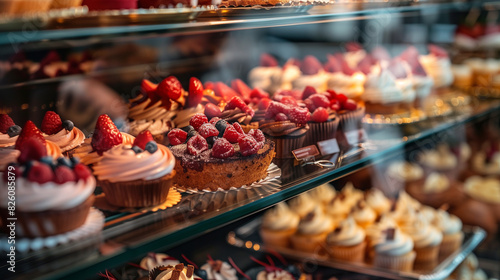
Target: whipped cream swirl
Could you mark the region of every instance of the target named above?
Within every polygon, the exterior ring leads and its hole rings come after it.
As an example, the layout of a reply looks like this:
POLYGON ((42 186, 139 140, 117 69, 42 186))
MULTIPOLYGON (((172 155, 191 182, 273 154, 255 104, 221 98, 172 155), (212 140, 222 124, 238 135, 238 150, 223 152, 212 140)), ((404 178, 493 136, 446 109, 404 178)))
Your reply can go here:
POLYGON ((320 206, 316 206, 313 211, 309 212, 305 217, 303 217, 299 224, 298 229, 298 233, 306 235, 313 235, 325 233, 330 231, 333 227, 332 220, 324 214, 320 206))
POLYGON ((74 127, 71 131, 69 131, 63 128, 58 132, 54 134, 50 135, 44 134, 45 139, 53 142, 59 146, 62 152, 68 151, 82 144, 85 140, 85 136, 83 132, 78 128, 74 127))
POLYGON ((423 55, 419 57, 419 61, 423 67, 426 73, 433 79, 434 85, 437 88, 447 87, 451 85, 454 79, 449 58, 438 57, 432 54, 427 55, 423 55))
POLYGON ((401 226, 401 229, 410 236, 413 240, 414 244, 416 248, 423 248, 431 246, 436 246, 440 244, 443 238, 441 231, 429 223, 426 218, 419 213, 416 213, 412 216, 407 218, 401 226))
POLYGON ((190 120, 195 114, 204 112, 204 106, 200 104, 199 103, 196 107, 186 108, 177 112, 177 115, 173 121, 175 126, 181 128, 189 125, 190 120))
POLYGON ((10 137, 8 134, 0 133, 0 148, 13 147, 15 144, 17 140, 18 136, 10 137))
POLYGON ((447 211, 440 209, 438 209, 434 219, 433 224, 439 229, 440 229, 443 234, 446 235, 454 234, 460 232, 462 228, 462 223, 460 219, 456 216, 448 213, 447 211))
POLYGON ((346 246, 353 246, 359 244, 364 241, 366 236, 364 231, 361 227, 357 225, 352 216, 348 218, 341 222, 339 226, 332 232, 327 236, 327 243, 331 245, 346 246))
POLYGON ((300 217, 289 208, 286 203, 283 202, 278 204, 274 207, 266 212, 263 217, 262 226, 264 228, 276 231, 281 231, 298 228, 297 227, 300 221, 300 217))
MULTIPOLYGON (((172 103, 170 110, 168 110, 162 106, 162 101, 160 100, 155 103, 151 105, 149 104, 152 102, 150 99, 146 99, 146 100, 135 105, 129 107, 129 112, 128 117, 133 120, 149 120, 162 119, 169 120, 175 117, 177 110, 177 103, 173 102, 172 103)), ((140 101, 144 96, 140 95, 130 100, 130 105, 140 101)))
POLYGON ((372 243, 376 252, 380 254, 392 256, 401 256, 411 252, 413 250, 414 244, 410 236, 404 233, 398 228, 386 228, 382 230, 381 234, 373 239, 372 243))
POLYGON ((129 133, 135 136, 136 136, 143 131, 148 130, 150 131, 152 135, 158 135, 164 133, 168 131, 172 128, 173 125, 171 121, 163 119, 158 119, 154 120, 142 120, 132 121, 130 124, 129 133))
POLYGON ((396 84, 396 79, 388 70, 379 68, 378 71, 373 72, 368 75, 365 84, 365 92, 361 97, 364 101, 372 103, 383 104, 389 104, 394 103, 401 102, 405 100, 405 96, 403 92, 396 84))

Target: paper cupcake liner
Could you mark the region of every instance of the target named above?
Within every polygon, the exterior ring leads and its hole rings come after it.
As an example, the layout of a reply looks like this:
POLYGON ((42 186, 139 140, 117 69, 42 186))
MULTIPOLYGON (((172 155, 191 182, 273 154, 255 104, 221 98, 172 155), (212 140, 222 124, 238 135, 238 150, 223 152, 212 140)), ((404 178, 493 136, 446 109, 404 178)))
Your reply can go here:
POLYGON ((105 211, 119 212, 130 213, 130 212, 139 213, 154 212, 172 207, 176 205, 181 201, 182 197, 180 193, 174 188, 170 188, 165 202, 161 204, 153 206, 141 208, 127 208, 119 207, 109 204, 106 198, 106 194, 102 193, 96 196, 96 200, 94 204, 94 207, 98 208, 105 211))
POLYGON ((323 245, 328 233, 320 233, 322 234, 310 235, 302 235, 298 234, 292 235, 290 239, 292 248, 301 251, 311 253, 319 253, 324 250, 323 245))
POLYGON ((354 130, 358 129, 362 127, 362 120, 365 115, 365 107, 363 106, 358 105, 359 107, 357 110, 353 111, 349 111, 339 114, 338 116, 340 120, 339 123, 339 130, 347 131, 354 130))
POLYGON ((332 245, 328 246, 328 252, 331 257, 335 259, 340 260, 352 262, 363 262, 364 260, 365 251, 366 247, 366 242, 364 241, 360 243, 361 244, 345 247, 347 246, 338 246, 332 245))
POLYGON ((279 231, 270 230, 263 228, 261 228, 259 232, 261 238, 266 245, 272 247, 277 247, 286 248, 290 247, 290 240, 291 236, 295 233, 296 229, 292 229, 279 231))
POLYGON ((402 256, 392 256, 380 254, 375 253, 374 261, 374 265, 377 267, 393 270, 409 272, 413 270, 413 264, 416 257, 416 252, 412 251, 402 256))
POLYGON ((292 151, 299 148, 302 148, 305 140, 306 133, 304 133, 304 134, 298 137, 293 137, 277 138, 269 136, 266 138, 268 138, 275 142, 275 151, 276 153, 275 158, 294 158, 292 151))
POLYGON ((450 255, 461 247, 464 236, 463 231, 462 233, 461 231, 454 234, 443 235, 443 239, 439 250, 439 256, 440 258, 449 256, 450 255))
MULTIPOLYGON (((16 227, 16 234, 20 237, 27 237, 31 238, 52 236, 71 231, 83 225, 86 219, 95 199, 94 195, 90 195, 84 202, 70 209, 58 210, 50 210, 38 212, 26 212, 18 210, 15 212, 17 220, 15 221, 16 227)), ((6 227, 9 222, 8 217, 10 217, 7 209, 2 208, 0 211, 0 215, 2 219, 3 228, 7 233, 9 229, 6 227)))
POLYGON ((429 246, 421 248, 414 247, 414 252, 415 250, 416 254, 415 262, 424 263, 432 262, 436 262, 438 259, 440 249, 440 245, 439 244, 434 246, 429 246))
POLYGON ((305 139, 303 145, 303 146, 307 146, 316 144, 317 142, 335 138, 338 126, 340 121, 338 117, 333 120, 321 123, 309 122, 308 124, 310 128, 306 133, 305 139))
POLYGON ((102 187, 103 191, 106 195, 106 199, 109 204, 120 207, 130 207, 134 208, 141 207, 147 207, 159 205, 165 202, 168 196, 168 193, 172 184, 172 180, 175 175, 175 169, 170 174, 154 180, 136 180, 128 182, 111 182, 107 180, 102 181, 98 181, 98 185, 102 187))

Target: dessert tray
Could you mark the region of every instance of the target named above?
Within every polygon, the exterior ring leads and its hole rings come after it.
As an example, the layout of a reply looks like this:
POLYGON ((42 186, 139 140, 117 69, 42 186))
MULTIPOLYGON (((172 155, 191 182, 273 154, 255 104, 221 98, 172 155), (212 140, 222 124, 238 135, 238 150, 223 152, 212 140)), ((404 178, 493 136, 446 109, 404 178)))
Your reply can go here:
POLYGON ((358 263, 334 260, 323 254, 308 253, 288 248, 279 248, 275 247, 269 248, 264 245, 259 235, 259 228, 261 224, 261 217, 259 217, 227 234, 227 242, 231 245, 241 248, 251 249, 257 251, 276 251, 286 257, 297 260, 311 262, 318 265, 359 273, 390 279, 430 279, 437 280, 447 278, 458 266, 481 242, 485 238, 486 234, 484 230, 478 227, 464 227, 464 240, 461 248, 442 260, 430 267, 420 267, 416 266, 412 272, 407 272, 393 271, 374 267, 371 263, 358 263))

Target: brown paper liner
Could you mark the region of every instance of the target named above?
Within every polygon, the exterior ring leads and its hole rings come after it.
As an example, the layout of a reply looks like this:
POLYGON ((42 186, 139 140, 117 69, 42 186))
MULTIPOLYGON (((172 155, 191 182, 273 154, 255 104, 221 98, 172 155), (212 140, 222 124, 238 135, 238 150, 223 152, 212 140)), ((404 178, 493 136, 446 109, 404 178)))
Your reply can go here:
POLYGON ((268 136, 266 137, 268 138, 275 142, 275 151, 276 153, 275 158, 292 158, 294 157, 292 153, 293 150, 300 148, 302 148, 304 143, 306 132, 302 135, 297 137, 285 137, 279 138, 268 136))
MULTIPOLYGON (((341 147, 345 147, 349 146, 345 133, 353 130, 362 129, 362 120, 365 114, 365 107, 361 106, 357 110, 353 111, 347 111, 339 114, 339 124, 338 129, 336 135, 338 142, 341 147)), ((357 139, 360 140, 362 139, 357 139)))
POLYGON ((409 272, 413 270, 413 265, 416 255, 415 251, 413 251, 401 256, 394 256, 379 254, 375 253, 374 261, 374 265, 377 267, 393 270, 409 272))
POLYGON ((172 170, 172 173, 166 175, 160 178, 153 180, 136 180, 128 182, 115 182, 113 183, 107 180, 102 181, 98 181, 98 185, 102 187, 106 199, 109 204, 120 207, 147 207, 161 204, 165 202, 168 196, 168 193, 172 184, 172 180, 175 175, 175 170, 172 170))
POLYGON ((364 261, 366 245, 366 241, 364 241, 359 244, 352 246, 341 246, 329 245, 328 247, 329 251, 328 252, 332 258, 339 260, 354 262, 362 262, 364 261))
POLYGON ((337 130, 340 121, 339 118, 335 118, 335 119, 325 122, 320 123, 310 122, 308 124, 310 128, 306 133, 305 139, 303 145, 304 146, 314 145, 318 142, 330 139, 334 139, 336 135, 337 130))
POLYGON ((439 250, 439 258, 445 258, 452 254, 454 252, 459 249, 462 244, 462 243, 464 236, 463 231, 462 233, 461 231, 454 234, 448 234, 443 235, 443 239, 439 250))
POLYGON ((296 231, 296 229, 292 229, 279 231, 269 230, 270 229, 261 228, 259 233, 263 241, 267 246, 274 247, 278 247, 285 248, 290 247, 290 238, 296 231))
MULTIPOLYGON (((30 238, 51 236, 61 234, 75 229, 83 225, 95 200, 94 195, 90 195, 84 202, 70 209, 58 210, 50 210, 38 212, 24 212, 17 209, 15 213, 16 221, 16 234, 20 237, 28 237, 30 238)), ((7 233, 9 229, 6 226, 11 222, 6 219, 10 217, 7 209, 1 207, 0 211, 0 215, 2 219, 2 227, 7 233)))
POLYGON ((317 253, 322 250, 322 245, 325 241, 328 233, 327 232, 323 233, 314 235, 304 235, 298 234, 292 235, 290 239, 292 247, 292 248, 296 249, 300 251, 312 253, 317 253))
POLYGON ((415 250, 416 254, 415 262, 424 263, 429 263, 436 262, 438 259, 440 249, 440 245, 439 244, 434 246, 429 246, 421 248, 414 247, 414 252, 415 250))

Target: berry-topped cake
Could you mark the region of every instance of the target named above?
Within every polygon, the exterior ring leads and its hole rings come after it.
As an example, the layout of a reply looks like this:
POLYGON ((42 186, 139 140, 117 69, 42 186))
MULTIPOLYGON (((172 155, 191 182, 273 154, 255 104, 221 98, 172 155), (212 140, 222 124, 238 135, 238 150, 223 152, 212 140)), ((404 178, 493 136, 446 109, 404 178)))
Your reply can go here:
POLYGON ((274 155, 274 145, 272 141, 266 140, 262 131, 252 129, 246 135, 238 122, 231 124, 219 118, 211 118, 210 123, 204 114, 197 114, 190 119, 190 126, 180 129, 173 129, 168 135, 172 152, 177 160, 175 165, 176 175, 174 182, 180 186, 193 189, 207 189, 211 190, 237 188, 251 184, 266 177, 268 168, 274 155))
POLYGON ((60 148, 62 152, 68 152, 82 144, 85 138, 84 133, 79 129, 75 127, 73 123, 69 120, 62 121, 59 115, 52 111, 47 111, 44 117, 42 122, 41 129, 44 134, 45 139, 53 142, 57 144, 60 148))

